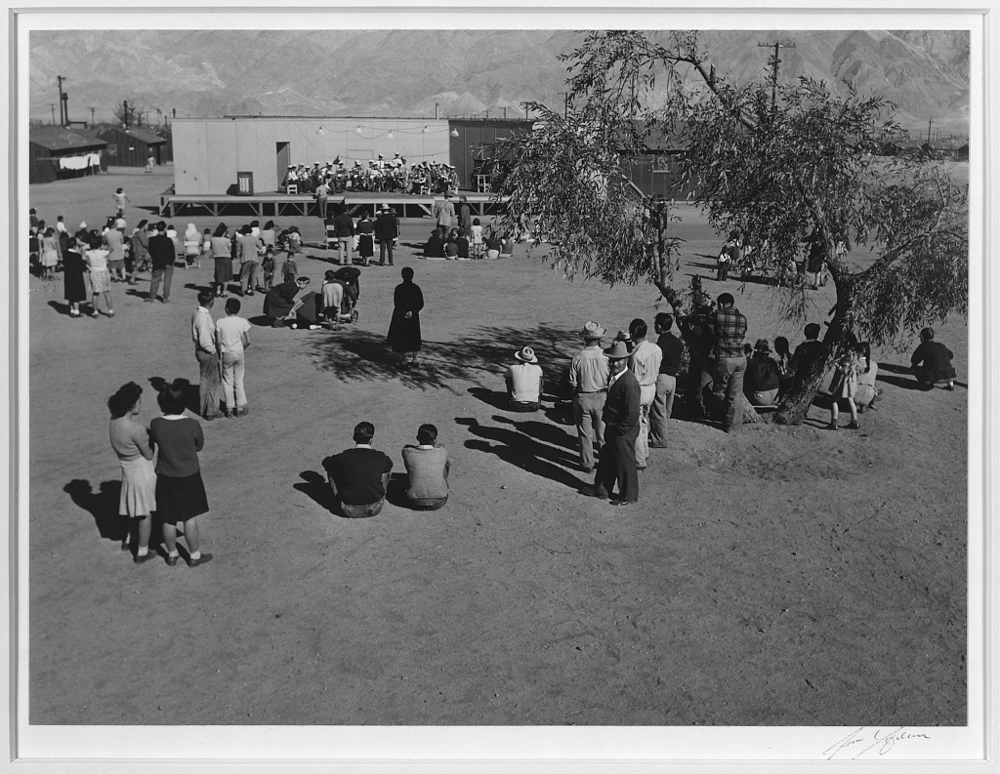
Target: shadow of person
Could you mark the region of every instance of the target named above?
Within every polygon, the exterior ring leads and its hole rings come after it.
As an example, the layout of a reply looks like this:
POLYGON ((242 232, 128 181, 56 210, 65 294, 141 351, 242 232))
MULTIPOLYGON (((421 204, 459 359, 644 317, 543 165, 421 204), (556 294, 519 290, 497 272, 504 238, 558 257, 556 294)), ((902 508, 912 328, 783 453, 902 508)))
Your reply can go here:
POLYGON ((121 542, 128 534, 128 519, 119 515, 119 505, 121 490, 121 480, 100 482, 98 491, 94 492, 89 481, 81 479, 73 479, 62 488, 70 497, 73 503, 88 512, 93 518, 101 538, 121 542))
POLYGON ((408 483, 408 475, 404 472, 391 473, 386 492, 386 501, 395 506, 410 509, 409 501, 406 495, 406 491, 408 483))
POLYGON ((482 387, 471 387, 467 391, 470 395, 492 407, 499 410, 509 410, 509 398, 506 391, 502 392, 495 391, 482 387))
POLYGON ((903 376, 887 375, 882 372, 881 364, 879 372, 876 376, 876 381, 886 383, 902 389, 921 391, 929 391, 926 387, 919 382, 912 376, 903 376))
POLYGON ((519 422, 509 417, 495 415, 491 418, 497 422, 509 424, 520 433, 548 444, 575 452, 575 435, 571 437, 563 430, 546 423, 531 419, 519 422))
POLYGON ((190 283, 185 283, 183 287, 186 289, 197 291, 199 292, 204 291, 211 292, 212 288, 211 287, 189 282, 190 283))
POLYGON ((64 316, 69 316, 70 310, 69 302, 63 303, 53 300, 48 302, 48 305, 58 313, 64 316))
POLYGON ((315 471, 310 470, 299 473, 303 481, 294 484, 293 488, 307 495, 315 502, 333 515, 342 516, 338 507, 330 485, 325 476, 315 471))
POLYGON ((576 457, 559 448, 555 448, 516 431, 482 425, 475 418, 456 418, 456 423, 468 427, 469 432, 485 440, 471 440, 464 442, 466 448, 492 453, 507 462, 528 472, 577 489, 581 482, 565 468, 576 466, 576 457), (495 441, 493 445, 484 441, 495 441))
POLYGON ((247 318, 249 323, 256 326, 265 327, 271 327, 273 318, 267 316, 262 314, 247 318))

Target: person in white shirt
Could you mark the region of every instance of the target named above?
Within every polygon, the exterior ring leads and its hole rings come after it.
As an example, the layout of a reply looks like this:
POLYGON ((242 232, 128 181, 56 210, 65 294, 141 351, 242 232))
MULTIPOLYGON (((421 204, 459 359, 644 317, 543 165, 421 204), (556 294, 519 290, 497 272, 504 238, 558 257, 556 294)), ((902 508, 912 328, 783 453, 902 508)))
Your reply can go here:
POLYGON ((539 410, 543 388, 543 373, 533 350, 530 346, 526 346, 513 355, 519 362, 511 366, 505 373, 505 377, 511 410, 522 412, 533 412, 539 410))
POLYGON ((234 418, 248 415, 249 411, 244 385, 245 351, 250 345, 249 337, 250 323, 239 315, 241 304, 238 299, 231 298, 226 301, 225 309, 227 316, 216 322, 216 342, 221 364, 221 377, 226 407, 224 416, 234 418))
POLYGON ((214 303, 214 293, 208 289, 198 292, 198 306, 192 318, 192 336, 196 349, 195 353, 200 367, 199 392, 199 413, 207 421, 211 421, 221 416, 218 393, 220 384, 219 362, 215 326, 210 310, 214 303))
POLYGON ((646 340, 647 326, 643 319, 636 318, 630 323, 629 330, 633 343, 633 347, 629 360, 629 368, 636 377, 640 387, 640 427, 636 445, 636 458, 637 468, 641 470, 647 467, 649 454, 649 413, 656 396, 656 382, 662 359, 662 350, 654 343, 646 340))

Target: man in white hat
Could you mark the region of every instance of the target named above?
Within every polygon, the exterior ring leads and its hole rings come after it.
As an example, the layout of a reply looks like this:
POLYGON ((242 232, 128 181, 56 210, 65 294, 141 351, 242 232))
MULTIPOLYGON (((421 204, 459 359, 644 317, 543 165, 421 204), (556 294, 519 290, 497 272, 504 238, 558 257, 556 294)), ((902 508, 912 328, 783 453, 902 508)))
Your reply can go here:
POLYGON ((605 425, 603 446, 594 484, 581 489, 581 494, 607 500, 618 484, 618 497, 612 501, 612 505, 625 506, 637 502, 639 489, 636 459, 636 442, 640 429, 641 396, 639 384, 634 375, 626 366, 630 355, 624 341, 616 341, 613 347, 605 352, 609 362, 610 379, 602 417, 605 425))
POLYGON ((569 367, 568 380, 573 392, 573 402, 574 418, 580 444, 580 465, 585 472, 593 472, 596 466, 595 447, 599 452, 604 435, 603 412, 609 375, 609 364, 601 347, 601 341, 606 332, 597 322, 588 321, 580 333, 585 345, 573 358, 569 367))
POLYGON ((518 363, 509 367, 505 374, 505 379, 511 410, 521 412, 534 412, 540 408, 541 398, 543 391, 543 373, 532 347, 526 346, 513 354, 518 363))

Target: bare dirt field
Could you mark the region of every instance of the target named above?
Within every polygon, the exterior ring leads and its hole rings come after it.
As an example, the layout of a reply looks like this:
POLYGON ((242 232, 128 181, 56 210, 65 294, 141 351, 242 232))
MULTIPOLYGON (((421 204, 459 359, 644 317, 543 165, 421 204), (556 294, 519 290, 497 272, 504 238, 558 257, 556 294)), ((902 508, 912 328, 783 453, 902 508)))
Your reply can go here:
MULTIPOLYGON (((108 441, 107 397, 129 379, 144 385, 142 420, 158 415, 151 380, 199 377, 189 330, 197 289, 210 283, 211 267, 175 271, 171 305, 142 303, 149 277, 134 294, 114 284, 115 319, 69 318, 60 275, 54 287, 29 279, 30 715, 31 724, 880 725, 962 725, 966 723, 967 325, 961 318, 939 328, 938 338, 953 349, 960 382, 955 392, 916 390, 907 353, 875 352, 885 397, 856 431, 827 432, 829 412, 815 405, 801 427, 752 426, 731 437, 710 424, 673 420, 670 448, 654 450, 635 508, 621 510, 579 495, 575 432, 563 407, 548 400, 538 415, 507 413, 498 399, 514 350, 531 344, 553 382, 580 344, 576 332, 591 318, 615 332, 637 316, 652 322, 656 290, 565 281, 523 247, 509 261, 427 262, 414 257, 430 222, 406 221, 396 268, 363 268, 359 323, 336 333, 253 327, 247 358, 248 417, 206 423, 201 465, 212 511, 199 519, 211 563, 194 570, 157 561, 138 567, 118 548, 124 525, 116 514, 120 469, 108 441), (454 460, 451 499, 432 514, 407 510, 394 494, 379 517, 352 521, 333 514, 322 478, 322 458, 350 446, 352 429, 363 418, 375 422, 375 442, 403 472, 400 451, 424 421, 436 424, 454 460), (401 373, 390 362, 384 342, 400 266, 412 266, 424 294, 422 367, 401 373)), ((30 187, 40 217, 99 226, 119 185, 131 197, 130 228, 173 180, 169 169, 153 175, 116 174, 30 187)), ((709 279, 720 241, 695 210, 683 208, 683 274, 701 273, 712 296, 729 289, 750 321, 749 341, 783 335, 798 345, 803 325, 781 322, 770 288, 709 279)), ((298 268, 318 285, 328 265, 322 250, 308 249, 298 268)), ((279 220, 300 225, 308 243, 320 240, 319 219, 279 220)), ((819 291, 810 320, 824 321, 833 295, 819 291)), ((244 317, 261 314, 260 295, 244 302, 244 317)), ((201 231, 216 221, 192 218, 201 231)), ((251 218, 224 218, 232 228, 251 218)))

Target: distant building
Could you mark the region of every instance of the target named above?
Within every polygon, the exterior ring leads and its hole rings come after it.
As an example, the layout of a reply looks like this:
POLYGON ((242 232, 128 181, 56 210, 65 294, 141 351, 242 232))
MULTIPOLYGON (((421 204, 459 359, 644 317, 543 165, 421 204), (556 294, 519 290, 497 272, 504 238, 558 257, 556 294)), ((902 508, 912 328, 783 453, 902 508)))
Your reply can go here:
POLYGON ((119 126, 107 125, 98 130, 97 136, 107 142, 107 163, 112 166, 135 167, 144 167, 150 154, 154 157, 157 165, 163 164, 168 160, 164 151, 168 141, 148 127, 131 127, 125 130, 119 126))
POLYGON ((475 191, 488 192, 489 178, 497 143, 518 133, 530 131, 535 120, 519 119, 478 119, 452 118, 447 121, 450 128, 449 163, 453 165, 458 176, 460 187, 475 191))
POLYGON ((108 144, 103 140, 58 126, 44 126, 29 128, 29 183, 41 183, 64 179, 96 174, 101 171, 106 171, 107 165, 104 152, 108 144))

